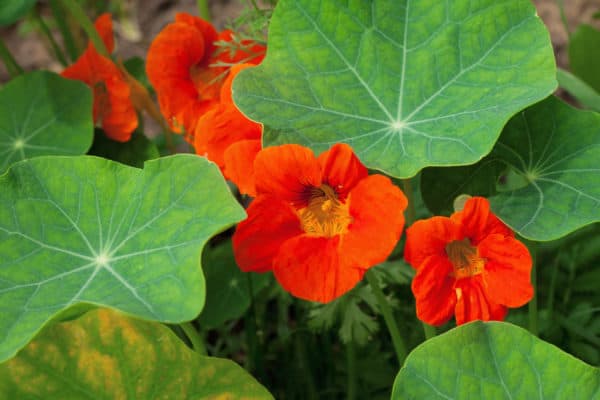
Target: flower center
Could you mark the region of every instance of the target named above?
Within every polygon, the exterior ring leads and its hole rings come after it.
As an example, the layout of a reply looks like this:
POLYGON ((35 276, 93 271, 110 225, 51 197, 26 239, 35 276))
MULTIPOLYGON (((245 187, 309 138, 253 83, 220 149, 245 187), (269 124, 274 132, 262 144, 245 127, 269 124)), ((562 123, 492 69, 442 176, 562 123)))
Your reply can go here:
POLYGON ((330 237, 347 232, 347 228, 352 219, 349 213, 349 202, 343 203, 339 201, 335 192, 330 186, 324 184, 319 187, 312 188, 309 197, 307 206, 298 211, 302 228, 309 236, 322 237, 330 237))
POLYGON ((453 276, 457 279, 474 276, 483 272, 485 263, 485 260, 479 256, 477 248, 471 245, 470 240, 466 238, 462 240, 456 240, 446 245, 445 250, 454 268, 454 272, 453 276))

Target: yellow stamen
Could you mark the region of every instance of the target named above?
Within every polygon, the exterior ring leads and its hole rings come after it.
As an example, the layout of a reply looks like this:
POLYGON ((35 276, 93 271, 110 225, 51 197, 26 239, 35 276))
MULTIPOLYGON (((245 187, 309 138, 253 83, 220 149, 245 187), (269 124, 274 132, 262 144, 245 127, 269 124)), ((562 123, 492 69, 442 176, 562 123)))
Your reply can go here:
POLYGON ((310 194, 307 206, 299 210, 298 212, 303 230, 310 236, 319 237, 330 237, 345 233, 352 219, 349 213, 349 199, 344 203, 339 201, 335 192, 330 186, 324 184, 317 188, 313 188, 310 194))
POLYGON ((471 245, 470 240, 466 238, 462 240, 456 240, 446 245, 445 250, 454 268, 453 276, 457 279, 474 276, 483 272, 485 263, 485 260, 479 256, 477 248, 471 245))

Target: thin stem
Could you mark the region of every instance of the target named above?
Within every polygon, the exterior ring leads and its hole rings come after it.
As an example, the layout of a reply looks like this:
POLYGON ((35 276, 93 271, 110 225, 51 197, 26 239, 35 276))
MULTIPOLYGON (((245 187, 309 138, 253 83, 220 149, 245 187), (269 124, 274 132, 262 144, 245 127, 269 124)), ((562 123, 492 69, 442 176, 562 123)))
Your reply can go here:
POLYGON ((436 336, 437 335, 437 331, 435 327, 424 322, 422 322, 423 329, 424 331, 425 339, 428 340, 436 336))
POLYGON ((59 3, 60 0, 49 0, 49 3, 52 10, 53 15, 64 42, 67 51, 69 55, 70 60, 72 61, 76 60, 80 53, 80 50, 76 44, 76 42, 65 18, 65 14, 63 9, 59 3))
POLYGON ((529 241, 528 246, 531 254, 532 260, 531 281, 533 288, 533 297, 529 303, 528 307, 529 315, 529 330, 533 335, 538 336, 539 332, 538 325, 538 306, 537 283, 536 254, 535 243, 529 241))
POLYGON ((19 65, 14 58, 7 47, 5 46, 4 42, 0 37, 0 57, 4 63, 9 74, 13 78, 23 73, 23 69, 19 65))
POLYGON ((209 22, 211 21, 211 17, 210 10, 208 3, 208 0, 197 0, 197 5, 200 17, 209 22))
POLYGON ((73 16, 84 30, 98 52, 104 56, 109 57, 108 52, 93 23, 88 17, 78 2, 74 0, 61 0, 63 5, 73 16))
POLYGON ((402 366, 407 354, 406 346, 395 320, 394 319, 391 308, 380 286, 377 276, 371 271, 367 271, 365 275, 376 297, 389 332, 392 339, 393 346, 400 366, 402 366))
POLYGON ((186 322, 179 325, 185 333, 188 338, 192 344, 193 349, 198 353, 202 355, 208 355, 202 338, 197 330, 193 325, 192 322, 186 322))
POLYGON ((347 386, 347 393, 346 400, 352 400, 356 399, 357 378, 356 363, 356 350, 354 342, 350 341, 347 345, 347 349, 346 353, 347 357, 347 371, 348 375, 347 386))
POLYGON ((402 184, 404 193, 408 201, 407 209, 405 214, 406 226, 410 226, 414 222, 416 217, 415 213, 414 200, 414 194, 412 186, 411 179, 403 179, 402 184))
POLYGON ((559 9, 561 20, 562 23, 569 39, 571 35, 564 7, 564 1, 562 0, 557 0, 557 2, 559 9))
POLYGON ((62 50, 54 38, 47 25, 40 14, 36 7, 34 7, 33 16, 39 27, 41 31, 48 40, 53 51, 58 60, 63 66, 67 66, 68 63, 64 55, 62 50))
MULTIPOLYGON (((548 292, 547 302, 548 318, 552 319, 553 315, 554 305, 554 300, 556 288, 556 284, 558 276, 559 264, 559 257, 555 257, 555 259, 551 267, 552 271, 550 285, 548 292)), ((562 251, 562 246, 558 251, 559 255, 562 251)))

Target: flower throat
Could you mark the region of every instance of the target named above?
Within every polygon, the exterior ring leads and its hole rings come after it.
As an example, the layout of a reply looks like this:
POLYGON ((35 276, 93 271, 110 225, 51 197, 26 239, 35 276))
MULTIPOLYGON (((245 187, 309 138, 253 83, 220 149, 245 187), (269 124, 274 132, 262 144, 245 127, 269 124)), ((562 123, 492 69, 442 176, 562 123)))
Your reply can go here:
POLYGON ((334 190, 329 185, 323 184, 319 187, 313 187, 310 191, 307 206, 298 211, 302 228, 309 236, 320 237, 330 237, 347 232, 347 229, 352 219, 349 213, 349 200, 344 203, 340 202, 334 190))

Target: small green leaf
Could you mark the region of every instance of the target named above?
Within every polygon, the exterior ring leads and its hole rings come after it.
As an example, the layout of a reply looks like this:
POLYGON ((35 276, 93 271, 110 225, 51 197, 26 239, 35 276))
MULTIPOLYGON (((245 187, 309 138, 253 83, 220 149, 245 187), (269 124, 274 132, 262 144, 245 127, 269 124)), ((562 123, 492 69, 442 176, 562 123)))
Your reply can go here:
POLYGON ((347 1, 279 0, 269 27, 269 48, 265 59, 260 66, 242 71, 234 82, 233 93, 236 104, 251 118, 266 125, 264 144, 301 143, 320 153, 338 141, 350 144, 367 167, 383 171, 393 176, 405 178, 413 176, 422 168, 433 165, 462 165, 476 162, 490 151, 507 120, 516 112, 548 96, 556 88, 554 56, 548 33, 531 3, 523 0, 481 0, 474 3, 469 0, 395 0, 347 1))
POLYGON ((206 294, 206 305, 198 320, 203 328, 215 328, 228 320, 240 317, 249 308, 252 299, 249 289, 251 283, 253 294, 256 294, 268 284, 270 280, 269 274, 245 273, 240 270, 234 259, 231 240, 213 248, 206 247, 203 254, 202 263, 207 285, 206 294))
POLYGON ((411 352, 395 380, 392 396, 392 400, 409 399, 447 400, 478 399, 553 399, 558 400, 589 399, 600 399, 600 371, 588 365, 550 344, 539 339, 523 329, 507 323, 495 322, 485 323, 478 321, 457 328, 427 341, 411 352))
POLYGON ((0 2, 0 26, 4 26, 9 25, 15 22, 25 15, 32 7, 36 0, 8 0, 0 2))
POLYGON ((65 79, 51 72, 39 71, 19 76, 8 83, 0 90, 0 175, 13 163, 28 158, 44 155, 82 155, 89 149, 93 139, 92 96, 90 89, 81 82, 65 79))
POLYGON ((137 131, 133 132, 130 140, 123 143, 112 140, 105 135, 101 130, 96 130, 93 144, 87 154, 94 155, 120 162, 127 165, 142 168, 145 161, 160 157, 159 152, 155 144, 147 138, 144 134, 137 131))
POLYGON ((600 187, 598 183, 600 152, 600 115, 594 112, 577 110, 554 97, 550 97, 518 114, 510 120, 491 154, 473 166, 456 168, 429 168, 422 173, 423 200, 434 213, 449 212, 454 198, 460 194, 479 195, 489 197, 492 209, 505 223, 524 237, 539 241, 547 241, 562 237, 584 226, 600 220, 600 187))
POLYGON ((44 399, 48 400, 81 399, 247 399, 273 399, 272 395, 242 368, 230 360, 201 356, 189 349, 164 325, 136 320, 105 309, 97 309, 86 314, 80 319, 47 327, 32 343, 21 351, 18 356, 0 366, 0 397, 4 399, 44 399))
POLYGON ((22 347, 54 316, 72 305, 87 303, 111 307, 145 319, 167 322, 182 322, 195 318, 204 305, 205 284, 200 265, 201 248, 211 236, 243 218, 244 212, 231 195, 217 167, 203 158, 191 155, 178 155, 147 162, 142 170, 95 157, 41 157, 16 163, 0 180, 0 268, 0 361, 10 358, 22 347))
POLYGON ((569 72, 559 68, 557 71, 557 79, 560 86, 574 96, 581 105, 595 111, 600 112, 600 94, 591 87, 588 84, 569 72))
POLYGON ((575 75, 591 86, 596 92, 600 92, 600 74, 597 73, 600 71, 600 31, 589 25, 583 24, 578 26, 577 30, 570 37, 568 52, 569 52, 569 61, 571 69, 575 75))

